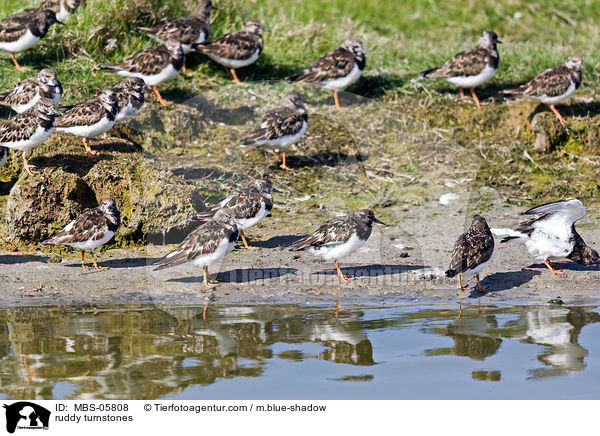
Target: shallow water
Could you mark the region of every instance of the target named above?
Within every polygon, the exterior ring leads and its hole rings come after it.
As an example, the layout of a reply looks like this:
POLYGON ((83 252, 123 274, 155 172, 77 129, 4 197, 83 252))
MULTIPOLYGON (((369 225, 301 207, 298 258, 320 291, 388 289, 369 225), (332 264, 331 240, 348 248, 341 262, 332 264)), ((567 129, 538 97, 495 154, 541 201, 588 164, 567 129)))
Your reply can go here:
POLYGON ((0 309, 0 396, 13 399, 430 399, 600 399, 600 310, 596 307, 517 307, 475 306, 463 307, 460 315, 458 306, 419 306, 348 308, 338 312, 333 308, 282 306, 211 307, 204 321, 201 308, 117 307, 82 313, 81 309, 49 308, 0 309))

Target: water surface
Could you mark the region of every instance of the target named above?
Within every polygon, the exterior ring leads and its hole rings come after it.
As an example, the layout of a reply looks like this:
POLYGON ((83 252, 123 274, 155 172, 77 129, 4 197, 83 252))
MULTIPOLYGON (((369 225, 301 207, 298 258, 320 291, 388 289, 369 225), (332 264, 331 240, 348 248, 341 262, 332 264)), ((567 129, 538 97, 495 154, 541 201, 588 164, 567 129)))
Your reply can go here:
POLYGON ((477 306, 467 307, 432 305, 426 306, 375 307, 345 309, 287 306, 210 307, 205 320, 201 308, 113 307, 91 312, 73 308, 24 308, 0 310, 0 397, 14 399, 439 399, 600 399, 600 313, 597 307, 515 307, 477 306))

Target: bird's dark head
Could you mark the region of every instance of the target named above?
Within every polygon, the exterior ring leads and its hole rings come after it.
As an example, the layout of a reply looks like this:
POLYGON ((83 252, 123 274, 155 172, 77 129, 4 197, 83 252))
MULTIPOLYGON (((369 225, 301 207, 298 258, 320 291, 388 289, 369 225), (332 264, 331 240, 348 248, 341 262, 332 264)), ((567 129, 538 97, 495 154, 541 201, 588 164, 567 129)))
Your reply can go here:
POLYGON ((475 229, 481 231, 489 231, 489 227, 487 222, 485 218, 480 215, 474 215, 472 221, 471 225, 471 229, 475 229))
POLYGON ((498 41, 498 37, 496 33, 492 31, 483 31, 480 39, 478 44, 482 47, 489 48, 493 48, 495 49, 497 44, 503 42, 499 40, 498 41))
POLYGON ((195 15, 201 17, 209 17, 211 11, 217 9, 213 4, 211 0, 199 0, 199 1, 196 8, 195 15))
POLYGON ((146 86, 144 80, 138 77, 129 77, 122 81, 120 85, 134 93, 143 94, 146 86))
POLYGON ((105 89, 98 94, 98 98, 99 100, 106 109, 110 111, 116 104, 117 106, 117 97, 115 92, 111 89, 105 89))
POLYGON ((56 86, 59 84, 56 73, 54 70, 50 69, 43 69, 37 74, 37 78, 40 83, 50 86, 56 86))
POLYGON ((259 192, 265 192, 270 194, 273 190, 273 185, 271 180, 269 179, 258 179, 254 181, 253 181, 251 185, 255 189, 259 192))
POLYGON ((62 114, 55 108, 53 100, 48 98, 41 98, 30 110, 36 111, 39 117, 42 118, 49 119, 58 115, 62 114))
POLYGON ((174 56, 179 56, 183 55, 183 49, 180 41, 173 39, 168 39, 164 44, 164 45, 169 52, 174 56))
POLYGON ((213 219, 215 221, 225 224, 232 224, 236 222, 236 216, 234 210, 230 208, 221 208, 214 214, 213 219))
POLYGON ((105 213, 112 215, 116 215, 119 214, 119 213, 115 200, 111 198, 104 198, 99 207, 99 209, 105 213))
POLYGON ((50 26, 54 24, 61 24, 61 25, 65 24, 58 20, 54 11, 50 9, 38 9, 35 13, 30 22, 32 26, 34 26, 38 33, 42 35, 46 34, 50 26))
POLYGON ((304 106, 307 102, 302 94, 296 91, 292 91, 287 93, 282 97, 281 104, 282 106, 287 107, 300 109, 304 109, 304 106))
POLYGON ((565 64, 568 68, 573 69, 577 71, 581 71, 583 67, 583 61, 581 57, 576 55, 572 55, 574 56, 569 56, 565 64))
POLYGON ((383 225, 387 225, 385 223, 375 217, 375 215, 371 210, 367 209, 363 209, 354 213, 355 217, 356 217, 361 221, 369 225, 370 227, 374 223, 378 223, 383 225))
POLYGON ((341 44, 341 48, 342 48, 351 53, 358 59, 362 62, 364 61, 366 56, 366 52, 363 48, 361 40, 356 39, 348 39, 341 44))
POLYGON ((581 263, 586 266, 592 265, 600 263, 600 257, 599 253, 595 250, 588 246, 586 246, 584 250, 581 263))
POLYGON ((266 28, 263 23, 259 20, 251 20, 247 22, 246 21, 244 29, 246 32, 253 33, 259 35, 260 35, 262 31, 270 31, 270 29, 266 28))

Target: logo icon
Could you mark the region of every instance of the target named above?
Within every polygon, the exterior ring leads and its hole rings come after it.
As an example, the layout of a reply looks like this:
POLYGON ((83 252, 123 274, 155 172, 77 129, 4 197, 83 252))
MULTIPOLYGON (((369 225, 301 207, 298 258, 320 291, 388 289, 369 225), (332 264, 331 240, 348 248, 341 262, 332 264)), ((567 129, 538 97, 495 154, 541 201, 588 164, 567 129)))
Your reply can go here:
POLYGON ((6 410, 6 426, 8 433, 14 433, 17 428, 22 429, 48 429, 51 412, 43 407, 31 402, 22 401, 7 405, 2 405, 6 410))

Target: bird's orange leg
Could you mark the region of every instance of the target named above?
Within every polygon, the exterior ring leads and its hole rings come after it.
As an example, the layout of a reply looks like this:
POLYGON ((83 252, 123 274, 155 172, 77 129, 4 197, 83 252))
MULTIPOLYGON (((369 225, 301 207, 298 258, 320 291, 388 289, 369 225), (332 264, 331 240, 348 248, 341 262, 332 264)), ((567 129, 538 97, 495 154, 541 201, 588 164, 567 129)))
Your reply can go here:
POLYGON ((562 125, 568 125, 568 123, 566 121, 557 110, 554 106, 554 105, 549 104, 551 105, 545 105, 555 114, 562 125))
POLYGON ((484 103, 480 102, 473 88, 471 88, 470 91, 472 96, 476 103, 478 108, 479 108, 483 105, 488 105, 489 103, 490 102, 486 102, 484 103))
POLYGON ((463 99, 468 99, 468 96, 465 96, 463 89, 464 88, 459 87, 460 98, 463 99))
POLYGON ((231 68, 229 70, 233 78, 235 83, 240 84, 244 84, 238 78, 236 74, 235 69, 231 68))
POLYGON ((275 150, 272 150, 273 154, 274 154, 278 161, 279 163, 281 160, 278 154, 275 150))
POLYGON ((192 73, 187 71, 185 64, 185 62, 182 68, 182 74, 188 77, 192 77, 193 75, 192 73))
POLYGON ((338 274, 338 275, 342 280, 347 281, 354 280, 354 277, 346 276, 343 274, 341 270, 337 260, 334 261, 338 274))
POLYGON ((83 249, 81 252, 81 264, 83 269, 88 270, 92 268, 88 266, 85 263, 85 252, 83 249))
POLYGON ((98 151, 93 151, 90 145, 90 139, 84 137, 83 140, 84 145, 86 153, 87 153, 91 155, 97 155, 98 153, 98 151))
POLYGON ((90 252, 90 256, 92 257, 93 264, 97 271, 107 270, 111 268, 109 267, 102 267, 98 265, 93 253, 94 252, 90 252))
POLYGON ((476 278, 478 286, 478 291, 481 292, 486 292, 491 291, 489 290, 491 289, 482 287, 481 282, 480 284, 479 274, 476 274, 476 278))
POLYGON ((210 275, 207 266, 203 266, 203 281, 205 286, 209 288, 214 287, 215 284, 219 283, 219 280, 214 280, 210 278, 210 275))
POLYGON ((287 166, 286 163, 286 155, 285 151, 282 152, 283 160, 283 161, 281 165, 280 164, 280 168, 290 171, 292 171, 292 169, 287 166))
POLYGON ((26 152, 23 152, 22 156, 23 160, 23 165, 28 174, 32 175, 39 171, 34 171, 35 168, 36 170, 36 166, 28 164, 26 157, 26 152))
POLYGON ((461 274, 458 274, 458 276, 459 284, 458 289, 462 291, 468 289, 468 287, 463 285, 462 282, 462 278, 461 274))
POLYGON ((254 250, 259 248, 251 246, 248 244, 244 234, 243 231, 240 230, 239 234, 246 249, 249 249, 254 250))
POLYGON ((163 106, 167 106, 168 104, 168 103, 160 94, 156 86, 152 86, 149 88, 151 88, 160 104, 163 106))
POLYGON ((563 268, 558 267, 553 264, 550 260, 546 259, 544 262, 545 265, 550 269, 552 273, 556 275, 561 275, 565 273, 562 270, 563 268))
POLYGON ((20 66, 15 57, 13 53, 11 53, 11 57, 16 67, 19 71, 24 72, 25 70, 25 68, 21 66, 20 66))
POLYGON ((335 107, 340 111, 344 111, 345 109, 340 106, 338 93, 335 90, 334 93, 334 97, 335 107))
POLYGON ((119 139, 123 139, 122 135, 120 133, 116 127, 115 125, 114 127, 113 125, 112 130, 119 139))

